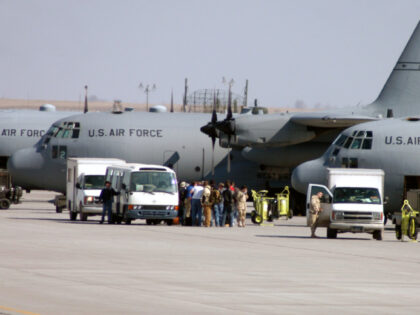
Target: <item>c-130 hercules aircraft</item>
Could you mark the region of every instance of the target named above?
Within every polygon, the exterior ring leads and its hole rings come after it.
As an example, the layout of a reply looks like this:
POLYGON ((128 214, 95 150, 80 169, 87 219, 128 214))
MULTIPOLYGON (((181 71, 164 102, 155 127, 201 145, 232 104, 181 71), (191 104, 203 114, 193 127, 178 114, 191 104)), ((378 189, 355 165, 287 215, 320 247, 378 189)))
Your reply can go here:
POLYGON ((420 74, 418 70, 420 65, 420 24, 418 24, 391 74, 377 99, 371 104, 361 108, 357 107, 324 112, 271 114, 265 115, 241 115, 233 117, 229 109, 227 118, 219 122, 214 109, 212 116, 212 121, 205 125, 208 116, 202 114, 144 113, 89 113, 70 117, 54 123, 47 136, 34 147, 16 152, 11 158, 8 165, 16 184, 28 189, 47 189, 65 191, 65 157, 108 157, 124 159, 131 162, 171 164, 177 172, 180 179, 190 180, 210 176, 212 146, 203 134, 199 133, 200 125, 202 131, 213 139, 219 138, 219 145, 215 146, 214 157, 217 180, 230 177, 236 181, 259 186, 266 184, 284 184, 289 182, 291 171, 298 165, 306 161, 319 157, 342 130, 353 125, 386 117, 415 115, 420 113, 420 74), (226 161, 227 151, 220 147, 233 147, 232 173, 228 175, 222 161, 226 161))

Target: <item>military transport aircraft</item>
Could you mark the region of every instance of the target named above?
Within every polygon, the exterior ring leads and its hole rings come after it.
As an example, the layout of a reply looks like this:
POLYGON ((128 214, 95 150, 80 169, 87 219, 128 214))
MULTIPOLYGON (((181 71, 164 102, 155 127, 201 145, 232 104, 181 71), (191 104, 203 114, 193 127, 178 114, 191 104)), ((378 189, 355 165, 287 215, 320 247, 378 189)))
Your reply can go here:
POLYGON ((227 118, 218 122, 216 111, 213 110, 211 122, 204 124, 209 118, 205 114, 147 113, 90 113, 67 118, 56 123, 38 146, 19 151, 9 160, 9 167, 16 183, 26 188, 42 188, 63 191, 65 187, 65 157, 107 157, 120 158, 131 162, 160 163, 172 166, 178 173, 179 178, 189 180, 206 177, 211 173, 211 159, 224 171, 215 173, 216 178, 230 177, 238 181, 261 187, 261 184, 289 181, 292 169, 305 161, 319 157, 342 130, 356 124, 392 116, 406 116, 420 113, 420 42, 420 24, 418 24, 396 65, 376 101, 363 108, 340 109, 333 112, 319 112, 294 114, 288 113, 278 114, 233 116, 229 106, 227 118), (224 148, 233 148, 234 161, 231 166, 238 168, 228 175, 223 164, 230 164, 224 148), (204 134, 211 136, 212 142, 208 141, 204 134), (215 137, 219 138, 219 145, 215 145, 215 137), (214 158, 212 159, 212 146, 214 150, 214 158))
POLYGON ((420 114, 420 22, 415 29, 379 96, 373 103, 361 108, 355 107, 325 112, 272 114, 257 116, 245 116, 233 117, 229 114, 224 120, 218 121, 215 114, 207 125, 203 126, 201 130, 212 138, 218 137, 220 142, 221 146, 240 150, 245 158, 281 174, 289 174, 293 168, 311 157, 322 154, 329 145, 343 129, 364 122, 377 120, 386 117, 401 117, 420 114))
POLYGON ((323 156, 317 159, 303 163, 294 170, 292 176, 292 184, 295 189, 305 194, 309 183, 326 185, 326 167, 332 167, 381 169, 385 171, 385 199, 389 200, 385 205, 386 212, 391 213, 401 208, 404 199, 408 190, 415 189, 420 189, 420 165, 419 161, 420 151, 420 116, 413 118, 388 119, 380 121, 365 123, 349 128, 342 132, 328 149, 323 156))

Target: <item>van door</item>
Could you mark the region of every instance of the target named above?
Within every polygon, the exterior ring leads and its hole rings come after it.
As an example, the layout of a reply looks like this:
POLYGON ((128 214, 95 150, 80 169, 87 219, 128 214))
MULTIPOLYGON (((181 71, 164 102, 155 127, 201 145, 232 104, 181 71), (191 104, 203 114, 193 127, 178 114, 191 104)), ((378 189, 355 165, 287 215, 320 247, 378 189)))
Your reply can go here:
POLYGON ((319 227, 328 227, 330 222, 330 217, 332 205, 332 194, 327 187, 323 185, 314 184, 310 184, 307 191, 306 206, 306 210, 307 226, 309 226, 310 203, 312 196, 319 192, 323 192, 323 196, 321 200, 321 207, 322 211, 320 214, 318 224, 319 227))

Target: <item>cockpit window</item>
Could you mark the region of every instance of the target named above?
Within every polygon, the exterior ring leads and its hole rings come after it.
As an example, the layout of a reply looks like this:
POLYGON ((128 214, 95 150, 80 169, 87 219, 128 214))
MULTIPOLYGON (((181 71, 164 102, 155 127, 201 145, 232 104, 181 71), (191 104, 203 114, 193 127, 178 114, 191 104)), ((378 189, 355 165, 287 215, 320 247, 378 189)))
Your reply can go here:
MULTIPOLYGON (((371 131, 360 130, 356 130, 352 132, 353 137, 350 137, 346 139, 343 146, 348 149, 370 149, 372 148, 373 136, 373 132, 371 131)), ((340 137, 337 141, 338 144, 338 142, 341 138, 340 137)))
POLYGON ((363 140, 362 150, 363 149, 365 149, 370 150, 372 147, 372 139, 369 139, 367 138, 363 140))
POLYGON ((351 143, 352 143, 353 139, 354 138, 351 137, 347 138, 347 139, 344 144, 344 148, 349 148, 351 143))
POLYGON ((346 141, 347 137, 346 135, 340 135, 335 142, 335 145, 339 147, 341 147, 344 143, 346 141))
POLYGON ((360 148, 362 143, 362 139, 360 138, 355 138, 351 145, 351 149, 358 149, 360 148))
POLYGON ((63 122, 59 124, 61 125, 55 125, 50 128, 47 133, 45 139, 43 143, 47 144, 49 143, 51 138, 68 138, 75 139, 79 138, 80 132, 80 122, 63 122))

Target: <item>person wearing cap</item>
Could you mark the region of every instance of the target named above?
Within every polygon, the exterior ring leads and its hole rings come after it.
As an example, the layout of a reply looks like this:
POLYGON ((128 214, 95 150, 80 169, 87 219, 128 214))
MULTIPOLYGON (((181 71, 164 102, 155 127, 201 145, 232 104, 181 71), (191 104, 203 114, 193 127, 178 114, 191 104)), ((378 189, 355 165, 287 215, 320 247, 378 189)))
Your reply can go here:
POLYGON ((213 213, 214 223, 215 227, 224 226, 223 219, 223 199, 222 194, 224 189, 224 185, 223 183, 219 183, 218 187, 213 187, 212 190, 211 196, 211 200, 213 204, 213 213))
POLYGON ((111 186, 111 184, 109 181, 105 181, 105 186, 102 190, 100 194, 99 199, 103 204, 103 208, 101 221, 98 223, 102 224, 104 221, 105 215, 107 212, 108 223, 111 224, 113 223, 111 219, 112 215, 112 208, 113 198, 114 196, 120 194, 114 190, 111 186))

